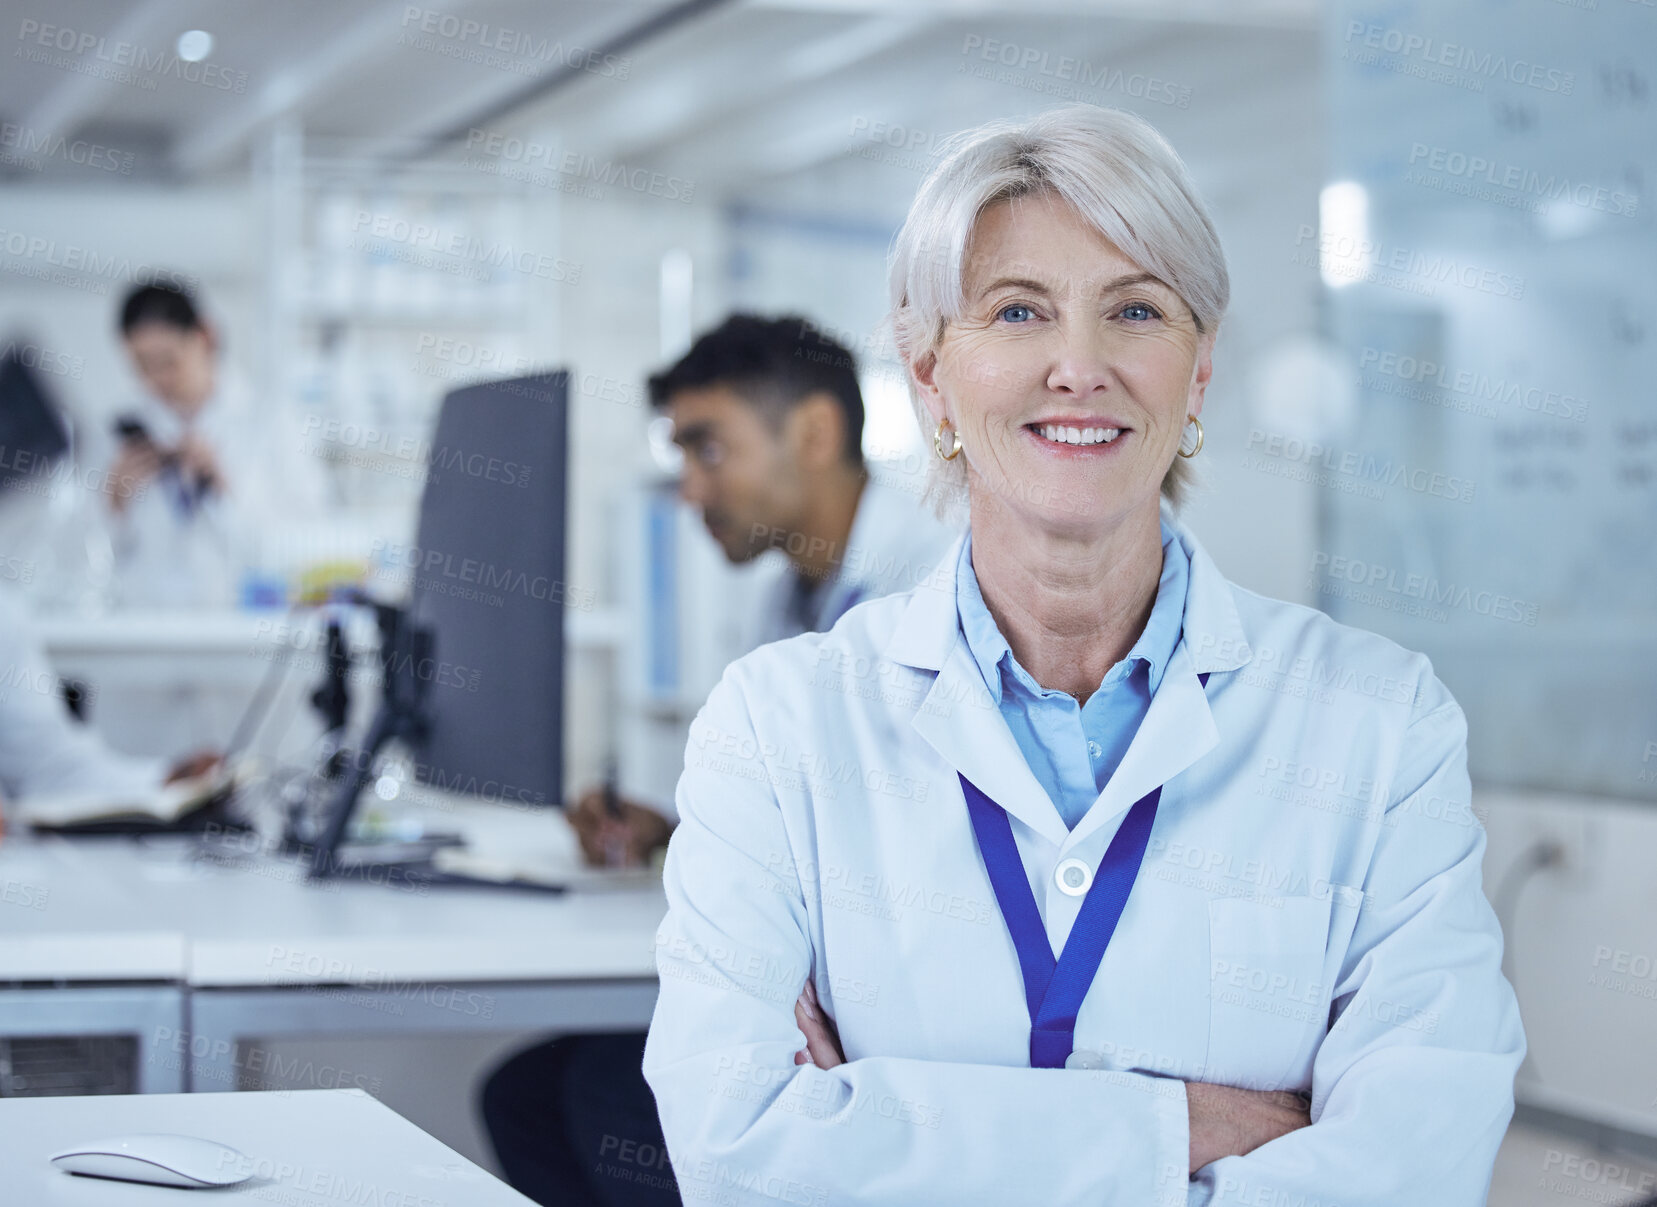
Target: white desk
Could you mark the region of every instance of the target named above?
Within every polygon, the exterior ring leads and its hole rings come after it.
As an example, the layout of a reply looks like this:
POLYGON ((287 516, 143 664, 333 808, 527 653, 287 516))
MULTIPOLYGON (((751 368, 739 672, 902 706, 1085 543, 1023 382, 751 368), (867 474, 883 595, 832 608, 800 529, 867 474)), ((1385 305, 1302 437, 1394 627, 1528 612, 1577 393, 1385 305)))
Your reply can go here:
POLYGON ((359 1090, 297 1092, 0 1099, 0 1159, 6 1202, 33 1207, 112 1207, 187 1202, 207 1193, 215 1203, 228 1197, 296 1205, 338 1206, 342 1201, 463 1207, 525 1207, 532 1202, 359 1090), (152 1130, 197 1135, 229 1145, 248 1156, 255 1176, 240 1186, 209 1191, 192 1191, 70 1176, 49 1165, 49 1155, 75 1143, 152 1130))
MULTIPOLYGON (((0 847, 0 887, 28 906, 0 904, 0 987, 0 1031, 14 1035, 119 1033, 139 1036, 142 1089, 230 1090, 261 1085, 260 1070, 246 1062, 239 1042, 252 1037, 532 1030, 595 1030, 646 1025, 655 1001, 654 934, 666 907, 659 882, 605 881, 558 897, 495 889, 306 882, 301 866, 285 859, 254 854, 238 867, 198 859, 191 839, 8 838, 0 847)), ((576 870, 568 827, 558 816, 479 805, 487 842, 520 851, 539 840, 576 870)), ((461 808, 446 816, 450 824, 471 830, 477 818, 461 808)))
MULTIPOLYGON (((90 719, 95 728, 119 750, 170 757, 224 745, 273 662, 284 663, 283 679, 269 707, 269 719, 253 748, 299 762, 322 728, 306 701, 326 672, 326 644, 322 613, 312 609, 293 614, 279 609, 263 611, 205 610, 122 610, 95 617, 41 613, 34 625, 56 673, 91 684, 90 719)), ((573 608, 566 611, 565 639, 570 655, 616 649, 628 634, 622 613, 613 609, 585 611, 573 608)), ((373 668, 379 633, 370 614, 358 609, 331 613, 346 617, 348 641, 364 671, 373 668)), ((375 695, 365 684, 352 684, 358 710, 375 695)))

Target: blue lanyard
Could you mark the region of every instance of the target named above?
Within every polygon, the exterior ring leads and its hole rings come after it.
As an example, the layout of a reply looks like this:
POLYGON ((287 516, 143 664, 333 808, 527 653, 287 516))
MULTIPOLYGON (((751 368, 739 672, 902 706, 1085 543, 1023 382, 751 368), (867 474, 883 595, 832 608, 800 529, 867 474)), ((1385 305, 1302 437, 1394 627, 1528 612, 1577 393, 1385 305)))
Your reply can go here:
MULTIPOLYGON (((960 778, 975 835, 996 897, 1018 956, 1031 1024, 1030 1067, 1062 1068, 1073 1049, 1076 1018, 1121 916, 1143 860, 1160 798, 1160 784, 1134 803, 1108 847, 1058 960, 1054 960, 1041 917, 1016 845, 1008 814, 962 774, 960 778)), ((1206 688, 1207 672, 1198 677, 1206 688)))

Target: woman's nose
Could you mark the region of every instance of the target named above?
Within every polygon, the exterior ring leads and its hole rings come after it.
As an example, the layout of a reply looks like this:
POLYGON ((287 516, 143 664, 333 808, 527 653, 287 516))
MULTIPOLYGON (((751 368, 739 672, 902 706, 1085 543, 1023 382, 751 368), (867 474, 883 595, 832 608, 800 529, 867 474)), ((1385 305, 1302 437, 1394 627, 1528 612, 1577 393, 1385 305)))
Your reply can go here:
POLYGON ((1109 389, 1113 376, 1113 358, 1109 340, 1104 332, 1091 330, 1074 330, 1062 333, 1055 349, 1055 357, 1048 374, 1047 383, 1049 389, 1078 398, 1086 398, 1109 389))

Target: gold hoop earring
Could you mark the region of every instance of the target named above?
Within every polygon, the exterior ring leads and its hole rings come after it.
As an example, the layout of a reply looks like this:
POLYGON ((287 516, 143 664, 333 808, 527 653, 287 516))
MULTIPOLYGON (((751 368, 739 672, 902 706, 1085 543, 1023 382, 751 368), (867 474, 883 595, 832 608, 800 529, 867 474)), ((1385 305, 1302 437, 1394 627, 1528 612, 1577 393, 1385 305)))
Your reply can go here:
POLYGON ((950 461, 956 458, 962 452, 962 446, 958 433, 954 432, 953 427, 946 418, 939 421, 938 427, 935 431, 933 442, 936 454, 941 460, 950 461), (946 426, 950 428, 953 440, 953 448, 949 453, 944 452, 943 437, 946 426))
POLYGON ((1201 451, 1204 441, 1204 432, 1201 422, 1195 415, 1188 416, 1188 424, 1194 424, 1196 428, 1196 442, 1188 453, 1183 447, 1183 432, 1182 434, 1181 447, 1177 450, 1180 457, 1188 459, 1193 458, 1201 451))

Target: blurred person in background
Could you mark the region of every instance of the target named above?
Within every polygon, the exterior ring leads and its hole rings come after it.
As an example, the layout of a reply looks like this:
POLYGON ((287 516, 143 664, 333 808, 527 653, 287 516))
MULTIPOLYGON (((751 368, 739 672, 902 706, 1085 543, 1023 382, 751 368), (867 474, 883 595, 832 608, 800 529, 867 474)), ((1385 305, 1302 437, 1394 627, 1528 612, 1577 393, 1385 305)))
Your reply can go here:
POLYGON ((237 604, 245 574, 261 564, 261 552, 276 525, 317 518, 325 503, 325 485, 319 465, 304 452, 298 426, 285 421, 276 403, 253 398, 239 377, 222 363, 220 334, 187 292, 163 284, 149 284, 133 289, 122 306, 118 321, 125 348, 149 395, 119 417, 115 424, 119 448, 109 469, 117 600, 125 606, 221 608, 237 604))
POLYGON ((32 628, 24 604, 9 590, 0 589, 0 817, 5 806, 32 796, 86 795, 138 801, 149 797, 166 784, 209 773, 220 759, 211 752, 194 753, 168 766, 163 759, 126 755, 113 750, 89 727, 76 718, 65 702, 62 686, 32 628))
MULTIPOLYGON (((802 317, 735 314, 699 338, 680 361, 649 379, 650 401, 673 421, 674 441, 684 452, 680 497, 700 511, 707 530, 732 565, 744 565, 775 549, 785 554, 789 566, 746 626, 746 648, 812 631, 825 631, 856 603, 909 589, 933 574, 956 534, 913 494, 870 476, 862 453, 864 408, 853 354, 802 317)), ((619 848, 626 863, 642 863, 672 832, 673 802, 620 801, 612 811, 601 788, 583 794, 569 814, 589 862, 604 863, 619 848)))
MULTIPOLYGON (((789 566, 748 627, 749 646, 828 628, 856 604, 915 587, 935 573, 957 534, 911 494, 870 476, 862 452, 864 410, 853 354, 802 318, 736 315, 700 337, 682 359, 648 381, 653 405, 669 416, 685 457, 680 496, 701 511, 707 529, 732 564, 743 565, 774 549, 784 552, 789 566)), ((678 1203, 652 1096, 641 1074, 644 1031, 562 1037, 508 1059, 489 1079, 482 1096, 484 1118, 504 1171, 515 1188, 541 1203, 573 1207, 678 1203), (624 1142, 647 1167, 630 1178, 604 1172, 624 1142)), ((616 801, 597 788, 584 794, 568 812, 589 862, 644 862, 674 829, 672 802, 616 801)))
POLYGON ((86 480, 71 472, 71 427, 37 373, 9 353, 0 357, 0 822, 13 804, 32 798, 68 796, 103 798, 124 803, 141 802, 173 780, 207 773, 219 762, 217 756, 199 752, 167 769, 159 759, 133 757, 113 751, 79 719, 81 709, 71 709, 64 683, 57 676, 33 627, 25 595, 40 582, 42 566, 50 566, 51 543, 72 535, 60 522, 65 514, 76 514, 88 495, 86 480))

